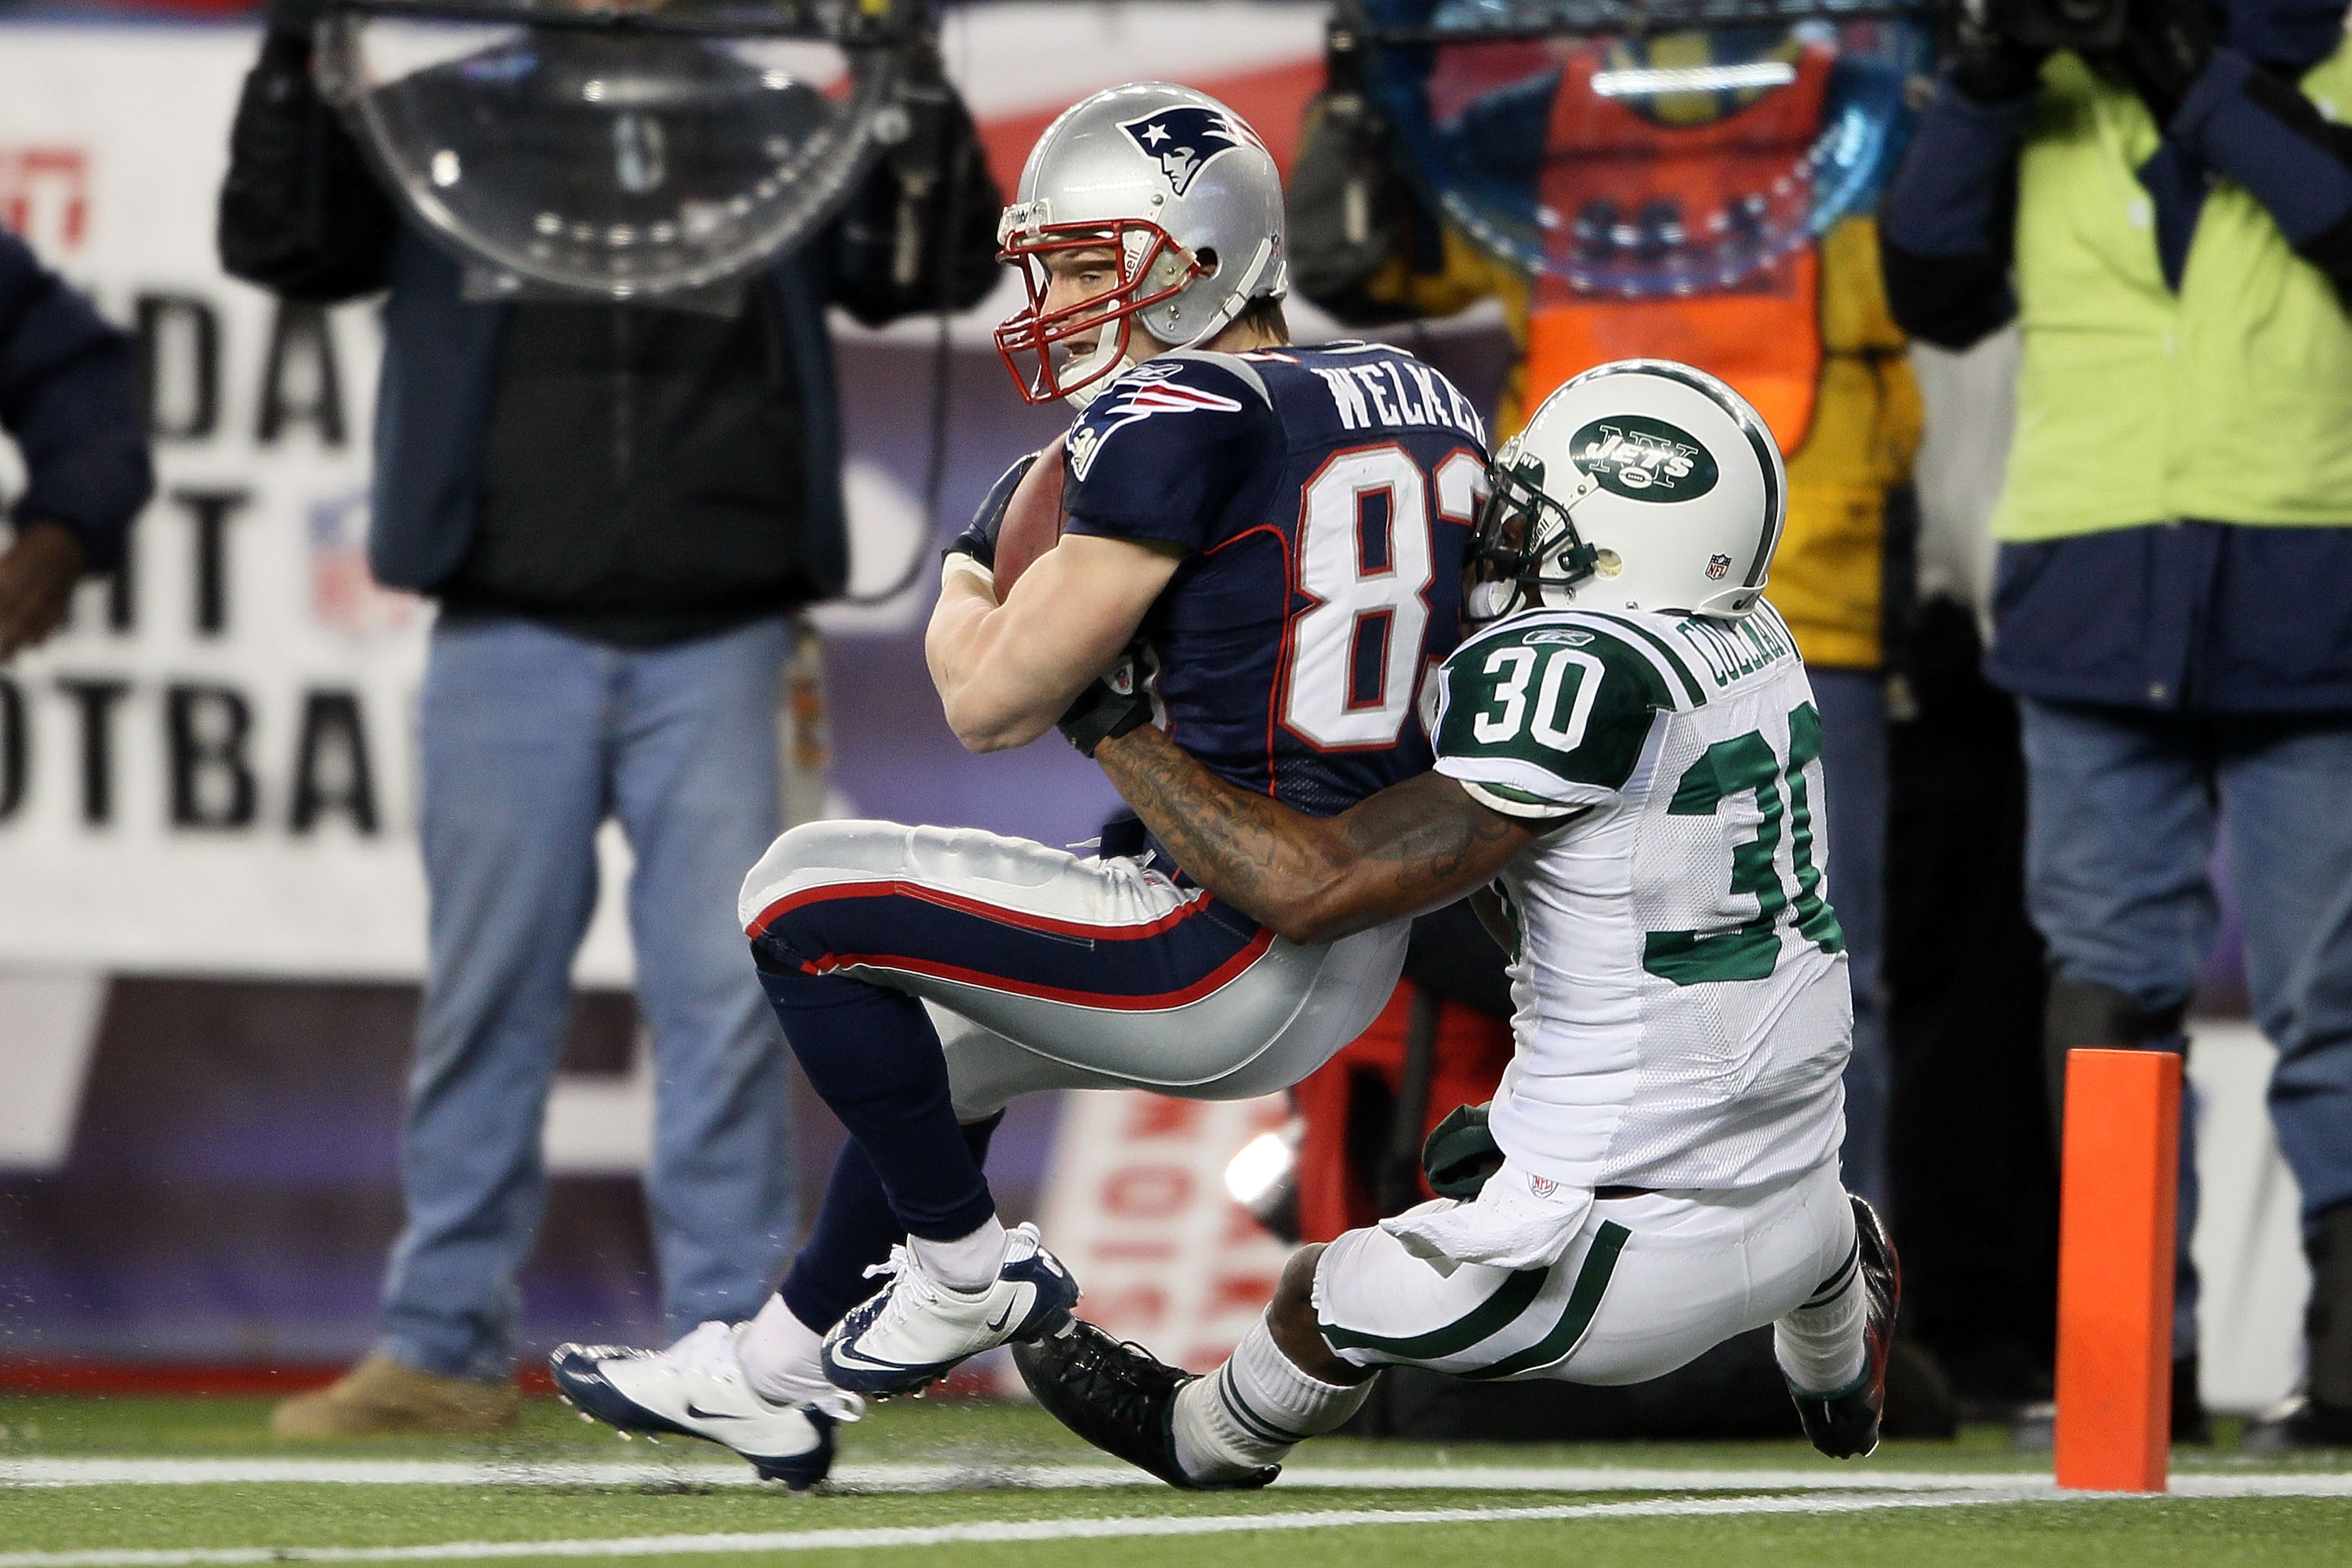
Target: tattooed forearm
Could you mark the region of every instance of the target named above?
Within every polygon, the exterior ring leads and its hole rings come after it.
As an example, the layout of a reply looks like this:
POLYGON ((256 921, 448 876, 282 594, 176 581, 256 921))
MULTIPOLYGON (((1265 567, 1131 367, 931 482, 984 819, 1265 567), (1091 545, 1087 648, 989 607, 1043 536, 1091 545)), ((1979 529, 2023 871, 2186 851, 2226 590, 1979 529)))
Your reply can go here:
POLYGON ((1524 826, 1479 805, 1454 783, 1432 773, 1378 794, 1338 819, 1350 854, 1382 868, 1394 888, 1410 894, 1432 893, 1450 887, 1474 868, 1480 884, 1493 874, 1489 866, 1498 851, 1506 861, 1528 841, 1524 826))
POLYGON ((1195 879, 1258 919, 1267 920, 1260 903, 1284 880, 1283 847, 1277 814, 1288 811, 1269 798, 1245 794, 1218 779, 1156 729, 1146 727, 1098 748, 1097 755, 1108 776, 1168 851, 1195 879))
POLYGON ((1379 793, 1334 819, 1318 819, 1221 780, 1158 731, 1146 727, 1099 747, 1097 757, 1114 784, 1185 871, 1213 892, 1294 941, 1326 941, 1441 904, 1487 881, 1533 840, 1532 828, 1479 805, 1455 783, 1434 773, 1423 774, 1379 793))

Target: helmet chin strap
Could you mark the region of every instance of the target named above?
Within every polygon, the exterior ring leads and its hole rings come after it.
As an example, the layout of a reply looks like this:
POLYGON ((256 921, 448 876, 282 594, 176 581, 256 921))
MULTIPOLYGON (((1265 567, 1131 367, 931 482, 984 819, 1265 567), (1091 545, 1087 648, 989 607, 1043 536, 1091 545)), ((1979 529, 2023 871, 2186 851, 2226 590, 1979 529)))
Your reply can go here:
POLYGON ((1081 360, 1072 362, 1066 369, 1087 378, 1084 384, 1064 394, 1062 400, 1073 410, 1082 414, 1126 370, 1137 363, 1123 339, 1106 334, 1105 341, 1081 360))

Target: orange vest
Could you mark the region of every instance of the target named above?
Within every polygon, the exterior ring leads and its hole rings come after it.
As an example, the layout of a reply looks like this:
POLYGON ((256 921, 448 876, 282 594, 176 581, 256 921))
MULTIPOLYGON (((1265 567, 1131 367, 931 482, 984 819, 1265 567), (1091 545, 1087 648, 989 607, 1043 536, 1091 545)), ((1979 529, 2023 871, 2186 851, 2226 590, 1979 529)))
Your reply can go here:
MULTIPOLYGON (((1566 64, 1553 101, 1538 198, 1568 244, 1582 214, 1604 213, 1633 223, 1653 204, 1671 203, 1682 221, 1701 227, 1751 196, 1780 208, 1810 198, 1799 169, 1820 130, 1832 53, 1807 46, 1795 58, 1796 80, 1706 123, 1664 126, 1591 89, 1591 76, 1609 62, 1602 50, 1579 50, 1566 64)), ((1630 357, 1665 357, 1696 365, 1727 382, 1759 409, 1786 455, 1802 445, 1812 420, 1823 351, 1818 314, 1820 259, 1811 240, 1717 292, 1636 300, 1579 290, 1548 272, 1537 280, 1531 306, 1523 397, 1529 408, 1570 377, 1601 362, 1630 357)))

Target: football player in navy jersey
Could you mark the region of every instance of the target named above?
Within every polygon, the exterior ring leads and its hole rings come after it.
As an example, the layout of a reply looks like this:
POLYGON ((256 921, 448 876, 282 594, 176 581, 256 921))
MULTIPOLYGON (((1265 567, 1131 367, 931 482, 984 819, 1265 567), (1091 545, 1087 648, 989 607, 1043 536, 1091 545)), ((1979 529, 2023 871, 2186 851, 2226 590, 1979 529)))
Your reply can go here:
MULTIPOLYGON (((1061 721, 1084 749, 1148 715, 1217 776, 1314 816, 1329 816, 1430 765, 1423 693, 1458 637, 1464 560, 1486 473, 1480 418, 1444 377, 1399 350, 1357 342, 1292 348, 1283 316, 1282 195, 1274 163, 1249 127, 1215 100, 1183 88, 1143 83, 1097 94, 1057 119, 1034 150, 1000 236, 1031 297, 997 339, 1024 397, 1082 409, 1066 439, 1064 534, 1000 597, 993 575, 996 531, 1025 465, 1016 465, 947 554, 926 652, 950 726, 974 752, 1024 745, 1061 721), (1108 669, 1146 687, 1149 707, 1082 699, 1108 669)), ((1030 1226, 1002 1226, 981 1167, 988 1137, 1010 1099, 1038 1089, 1132 1087, 1199 1099, 1254 1098, 1294 1084, 1363 1030, 1391 992, 1406 942, 1402 920, 1324 943, 1294 943, 1207 892, 1141 837, 1091 858, 981 831, 847 821, 803 825, 781 837, 745 880, 740 911, 768 994, 810 1081, 852 1132, 813 1231, 776 1298, 749 1324, 707 1324, 664 1352, 565 1345, 552 1359, 559 1386, 586 1411, 625 1430, 688 1433, 732 1447, 766 1476, 803 1486, 826 1474, 835 1421, 856 1414, 859 1396, 919 1390, 971 1355, 1066 1322, 1078 1287, 1030 1226)))

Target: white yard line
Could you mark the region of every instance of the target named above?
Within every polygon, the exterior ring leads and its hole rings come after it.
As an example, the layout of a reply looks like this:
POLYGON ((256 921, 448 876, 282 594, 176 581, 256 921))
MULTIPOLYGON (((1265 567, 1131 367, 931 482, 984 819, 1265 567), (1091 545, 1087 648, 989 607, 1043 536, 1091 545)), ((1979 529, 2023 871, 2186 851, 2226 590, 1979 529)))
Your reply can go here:
MULTIPOLYGON (((232 1568, 278 1563, 356 1563, 750 1553, 1119 1538, 1167 1537, 1408 1525, 1504 1523, 1582 1520, 1843 1514, 1880 1510, 2114 1500, 2114 1494, 2063 1493, 2041 1478, 1981 1475, 1876 1477, 1879 1490, 1845 1489, 1782 1495, 1669 1499, 1523 1507, 1309 1510, 1239 1515, 1095 1518, 980 1521, 951 1525, 631 1536, 565 1541, 455 1542, 397 1547, 261 1546, 212 1549, 39 1551, 0 1553, 0 1568, 232 1568)), ((1348 1478, 1348 1484, 1457 1486, 1462 1477, 1542 1475, 1552 1487, 1595 1485, 1620 1489, 1673 1473, 1681 1490, 1698 1489, 1697 1481, 1757 1486, 1795 1474, 1808 1487, 1821 1479, 1806 1472, 1737 1471, 1673 1472, 1598 1468, 1528 1471, 1429 1468, 1419 1470, 1325 1470, 1312 1475, 1348 1478)), ((2177 1494, 2204 1497, 2336 1497, 2352 1495, 2352 1475, 2198 1474, 2176 1478, 2177 1494)))
MULTIPOLYGON (((255 1458, 211 1459, 26 1458, 0 1461, 0 1487, 255 1484, 535 1486, 751 1486, 759 1484, 748 1467, 730 1461, 681 1458, 667 1461, 468 1461, 255 1458)), ((2049 1477, 2032 1472, 1776 1469, 1504 1466, 1412 1467, 1294 1466, 1285 1470, 1282 1486, 1351 1490, 1447 1489, 1474 1491, 1635 1492, 1793 1491, 1801 1492, 2055 1492, 2049 1477)), ((1003 1465, 977 1463, 849 1463, 835 1469, 835 1487, 852 1492, 917 1492, 959 1489, 1069 1490, 1159 1487, 1157 1480, 1129 1467, 1078 1464, 1003 1465)), ((2352 1496, 2352 1473, 2198 1471, 2173 1476, 2175 1495, 2211 1496, 2352 1496)))
POLYGON ((1191 1536, 1403 1525, 1465 1524, 1739 1515, 1822 1515, 1901 1509, 1936 1509, 2062 1498, 2043 1488, 2012 1489, 1670 1500, 1531 1507, 1410 1510, 1340 1510, 1242 1515, 1063 1519, 925 1526, 662 1535, 544 1542, 459 1542, 401 1547, 266 1547, 168 1550, 98 1550, 0 1553, 0 1568, 230 1568, 278 1563, 420 1563, 501 1559, 623 1557, 799 1552, 983 1543, 1191 1536))

